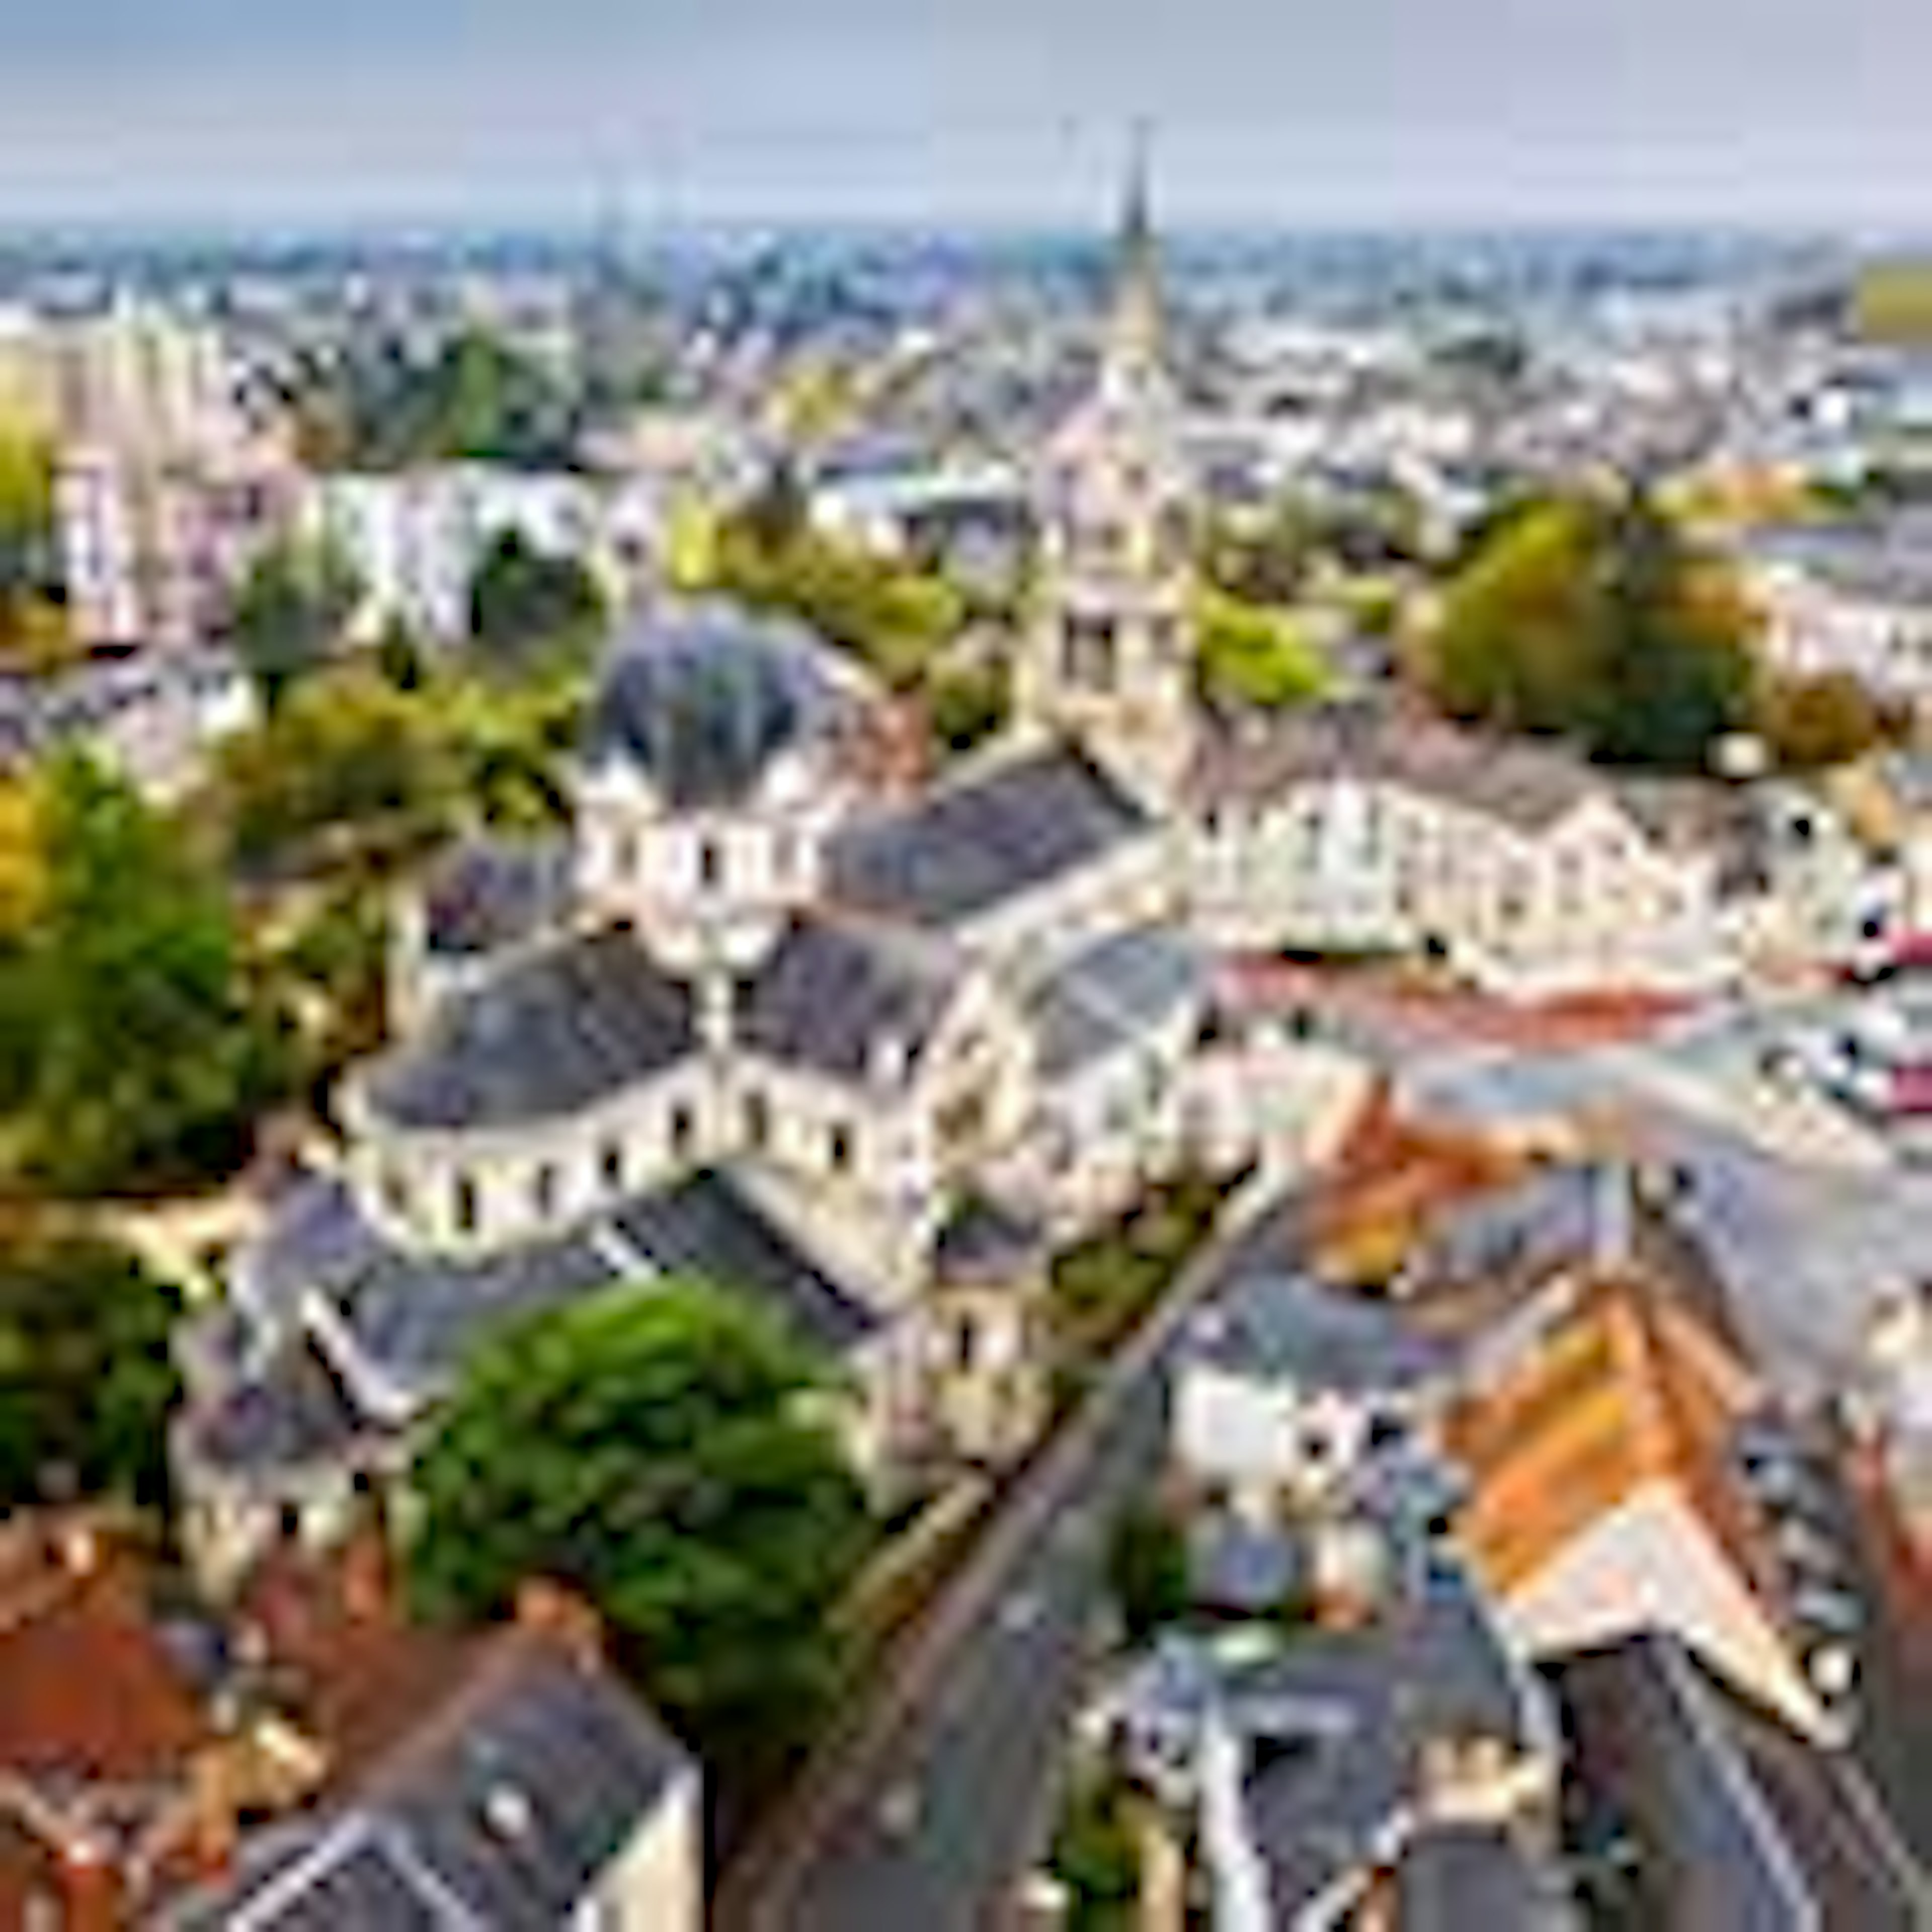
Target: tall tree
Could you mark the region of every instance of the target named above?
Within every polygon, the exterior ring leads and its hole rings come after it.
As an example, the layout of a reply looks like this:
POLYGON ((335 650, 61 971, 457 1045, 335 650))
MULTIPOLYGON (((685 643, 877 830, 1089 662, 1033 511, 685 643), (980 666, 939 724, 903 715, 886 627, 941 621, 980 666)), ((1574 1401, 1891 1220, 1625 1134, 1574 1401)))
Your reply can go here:
POLYGON ((579 560, 550 554, 532 544, 520 532, 512 528, 502 532, 484 554, 472 580, 470 622, 475 650, 484 663, 497 670, 522 674, 561 658, 580 658, 594 645, 609 622, 607 599, 597 580, 579 560))
POLYGON ((1490 526, 1445 590, 1438 620, 1420 656, 1421 676, 1438 704, 1451 716, 1511 730, 1568 734, 1593 754, 1612 762, 1682 770, 1702 770, 1717 740, 1748 721, 1754 675, 1748 616, 1716 563, 1698 552, 1646 495, 1634 493, 1614 500, 1577 496, 1520 506, 1490 526))
POLYGON ((333 544, 285 542, 272 546, 256 560, 237 592, 229 615, 228 635, 268 711, 274 711, 301 681, 320 670, 338 653, 362 595, 353 570, 340 550, 333 544))
POLYGON ((154 1505, 166 1493, 166 1424, 179 1390, 170 1345, 179 1298, 130 1254, 98 1240, 15 1234, 0 1243, 0 1510, 80 1496, 115 1495, 154 1505))
POLYGON ((232 914, 219 886, 190 855, 177 833, 127 785, 76 755, 58 758, 40 778, 34 814, 40 854, 35 917, 0 939, 0 1149, 4 1163, 62 1192, 91 1193, 224 1172, 246 1148, 251 1115, 278 1091, 289 1071, 283 1034, 251 995, 241 964, 232 914))
POLYGON ((758 1776, 806 1736, 835 1686, 838 1654, 829 1613, 870 1540, 866 1508, 823 1412, 829 1388, 820 1366, 763 1312, 705 1283, 614 1289, 508 1330, 478 1350, 415 1472, 422 1527, 412 1552, 413 1577, 426 1606, 436 1612, 488 1616, 506 1604, 520 1577, 540 1572, 572 1583, 599 1606, 611 1626, 617 1656, 657 1706, 728 1782, 758 1776))

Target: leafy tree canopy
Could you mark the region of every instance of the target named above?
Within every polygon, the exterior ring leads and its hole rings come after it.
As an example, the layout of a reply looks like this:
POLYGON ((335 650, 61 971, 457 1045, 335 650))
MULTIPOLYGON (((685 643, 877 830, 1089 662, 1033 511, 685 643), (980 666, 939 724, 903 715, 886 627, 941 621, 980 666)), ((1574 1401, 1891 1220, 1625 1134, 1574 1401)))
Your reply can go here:
POLYGON ((280 1091, 289 1072, 284 1037, 248 988, 226 898, 166 822, 152 814, 130 788, 76 755, 55 760, 38 780, 31 810, 37 848, 34 917, 0 938, 0 1166, 65 1192, 92 1194, 226 1172, 246 1149, 251 1118, 280 1091))
POLYGON ((274 710, 301 682, 322 668, 340 652, 345 632, 361 601, 362 590, 346 559, 332 544, 290 542, 273 545, 256 560, 236 593, 228 618, 228 637, 268 710, 274 710))
POLYGON ((478 660, 496 668, 520 674, 560 658, 576 660, 586 656, 607 627, 610 615, 604 593, 594 574, 578 560, 550 555, 530 544, 518 530, 503 532, 486 551, 476 572, 470 590, 471 636, 478 660))
POLYGON ((506 1604, 520 1578, 542 1573, 572 1584, 598 1606, 611 1627, 617 1658, 676 1729, 727 1780, 766 1770, 808 1734, 835 1686, 839 1654, 828 1618, 871 1540, 866 1508, 820 1406, 829 1391, 817 1364, 764 1313, 708 1285, 688 1282, 611 1291, 508 1330, 478 1351, 416 1470, 423 1527, 412 1552, 412 1578, 425 1607, 436 1613, 488 1616, 506 1604))
POLYGON ((179 1390, 169 1341, 178 1298, 130 1254, 98 1240, 14 1234, 0 1243, 0 1509, 106 1494, 158 1505, 166 1496, 166 1426, 179 1390))
POLYGON ((1580 496, 1536 502, 1491 524, 1446 590, 1438 621, 1419 656, 1423 682, 1450 716, 1514 730, 1567 734, 1606 762, 1689 772, 1704 769, 1716 742, 1748 722, 1754 674, 1750 619, 1732 584, 1646 496, 1639 493, 1614 501, 1580 496))
POLYGON ((1326 659, 1291 617, 1208 588, 1196 599, 1196 620, 1199 640, 1199 676, 1203 693, 1210 699, 1262 709, 1282 709, 1321 697, 1332 687, 1333 674, 1326 659))
POLYGON ((368 667, 352 664, 306 682, 254 729, 224 740, 216 758, 213 797, 231 856, 248 871, 275 872, 304 870, 338 860, 376 857, 414 850, 443 829, 457 790, 458 768, 446 735, 446 722, 423 694, 400 692, 368 667))

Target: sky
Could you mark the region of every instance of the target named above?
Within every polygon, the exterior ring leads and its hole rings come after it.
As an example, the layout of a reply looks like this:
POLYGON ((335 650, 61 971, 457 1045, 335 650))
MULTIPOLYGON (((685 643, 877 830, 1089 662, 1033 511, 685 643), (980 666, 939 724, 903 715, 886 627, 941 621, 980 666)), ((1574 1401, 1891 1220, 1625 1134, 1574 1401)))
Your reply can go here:
POLYGON ((1161 200, 1171 219, 1301 226, 1568 220, 1843 223, 1868 228, 1932 226, 1932 0, 0 0, 0 222, 584 221, 614 206, 638 226, 795 218, 1051 223, 1093 218, 1110 202, 1128 125, 1144 116, 1156 127, 1161 200))

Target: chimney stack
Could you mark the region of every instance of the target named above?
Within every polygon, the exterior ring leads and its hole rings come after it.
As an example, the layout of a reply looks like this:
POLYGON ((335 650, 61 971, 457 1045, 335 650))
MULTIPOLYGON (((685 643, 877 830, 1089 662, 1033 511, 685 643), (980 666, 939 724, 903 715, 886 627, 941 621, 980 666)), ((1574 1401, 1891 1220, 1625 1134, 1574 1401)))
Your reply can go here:
POLYGON ((602 1664, 604 1656, 604 1633, 602 1619, 594 1606, 574 1590, 554 1579, 539 1576, 526 1579, 518 1587, 514 1615, 518 1628, 541 1635, 557 1642, 578 1663, 589 1668, 602 1664))

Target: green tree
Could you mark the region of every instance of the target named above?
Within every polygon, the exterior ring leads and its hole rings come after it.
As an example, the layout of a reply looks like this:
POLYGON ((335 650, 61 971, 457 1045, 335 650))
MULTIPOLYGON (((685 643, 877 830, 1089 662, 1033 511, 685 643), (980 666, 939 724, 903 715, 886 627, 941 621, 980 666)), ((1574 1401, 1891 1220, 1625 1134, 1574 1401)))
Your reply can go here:
POLYGON ((64 1192, 94 1193, 227 1172, 246 1150, 254 1115, 283 1090, 290 1070, 285 1034, 250 990, 226 898, 170 827, 127 785, 76 755, 58 758, 40 779, 35 814, 42 851, 37 917, 0 941, 0 1116, 4 1116, 4 1165, 64 1192))
POLYGON ((1104 1766, 1076 1765, 1063 1795, 1048 1856, 1048 1867, 1066 1892, 1068 1932, 1126 1932, 1135 1925, 1141 1889, 1141 1856, 1128 1792, 1120 1775, 1104 1766))
POLYGON ((960 756, 977 748, 1005 727, 1011 712, 1011 682, 1008 668, 1003 662, 989 662, 941 671, 932 679, 928 692, 929 728, 934 741, 944 753, 960 756))
POLYGON ((1213 700, 1263 710, 1284 709, 1318 698, 1332 688, 1333 679, 1328 662, 1290 617, 1280 612, 1247 604, 1209 587, 1196 598, 1196 619, 1199 642, 1199 680, 1203 694, 1213 700))
POLYGON ((809 1735, 837 1685, 841 1656, 830 1614, 872 1540, 866 1505, 823 1411, 831 1389, 817 1363, 769 1317, 718 1288, 689 1282, 610 1291, 506 1331, 478 1351, 415 1472, 422 1526, 411 1558, 420 1600, 432 1613, 485 1616, 502 1609, 523 1576, 547 1574, 579 1588, 608 1618, 617 1658, 656 1706, 729 1785, 770 1772, 809 1735))
POLYGON ((178 1295, 129 1253, 98 1240, 15 1233, 0 1244, 0 1508, 10 1508, 81 1496, 116 1496, 152 1506, 163 1504, 167 1492, 166 1426, 179 1391, 170 1338, 179 1308, 178 1295))
POLYGON ((586 658, 610 621, 607 600, 595 576, 578 560, 551 555, 531 545, 520 531, 512 529, 499 536, 480 560, 470 586, 470 625, 473 648, 479 661, 495 670, 521 675, 560 659, 586 658))
POLYGON ((236 594, 226 625, 229 638, 268 711, 273 712, 302 680, 314 674, 340 652, 346 629, 362 596, 353 570, 338 548, 330 543, 304 544, 289 542, 274 544, 256 559, 236 594))
POLYGON ((460 772, 449 740, 449 720, 438 710, 435 693, 402 693, 362 665, 352 664, 305 682, 254 729, 225 740, 217 754, 212 797, 232 859, 249 872, 301 872, 346 862, 379 863, 418 850, 446 827, 458 792, 460 772))
POLYGON ((1853 761, 1873 749, 1884 737, 1888 724, 1882 710, 1868 690, 1850 674, 1835 673, 1812 677, 1776 677, 1767 680, 1758 699, 1756 728, 1776 764, 1788 770, 1817 770, 1853 761))
POLYGON ((1115 1525, 1108 1550, 1108 1584, 1130 1641, 1144 1643, 1163 1628, 1184 1617, 1190 1604, 1188 1562, 1184 1535, 1165 1510, 1138 1504, 1126 1510, 1115 1525))
POLYGON ((887 686, 900 692, 914 690, 933 675, 946 649, 964 629, 969 614, 966 597, 946 579, 802 531, 774 546, 767 525, 782 520, 776 512, 764 509, 729 520, 716 532, 710 555, 710 586, 752 606, 790 614, 866 664, 887 686))
POLYGON ((1490 524, 1445 590, 1438 619, 1419 657, 1422 682, 1450 716, 1510 730, 1570 735, 1592 754, 1612 762, 1680 770, 1702 770, 1716 742, 1747 721, 1754 679, 1750 624, 1742 602, 1717 565, 1695 550, 1647 495, 1637 492, 1615 500, 1576 496, 1516 506, 1490 524))

